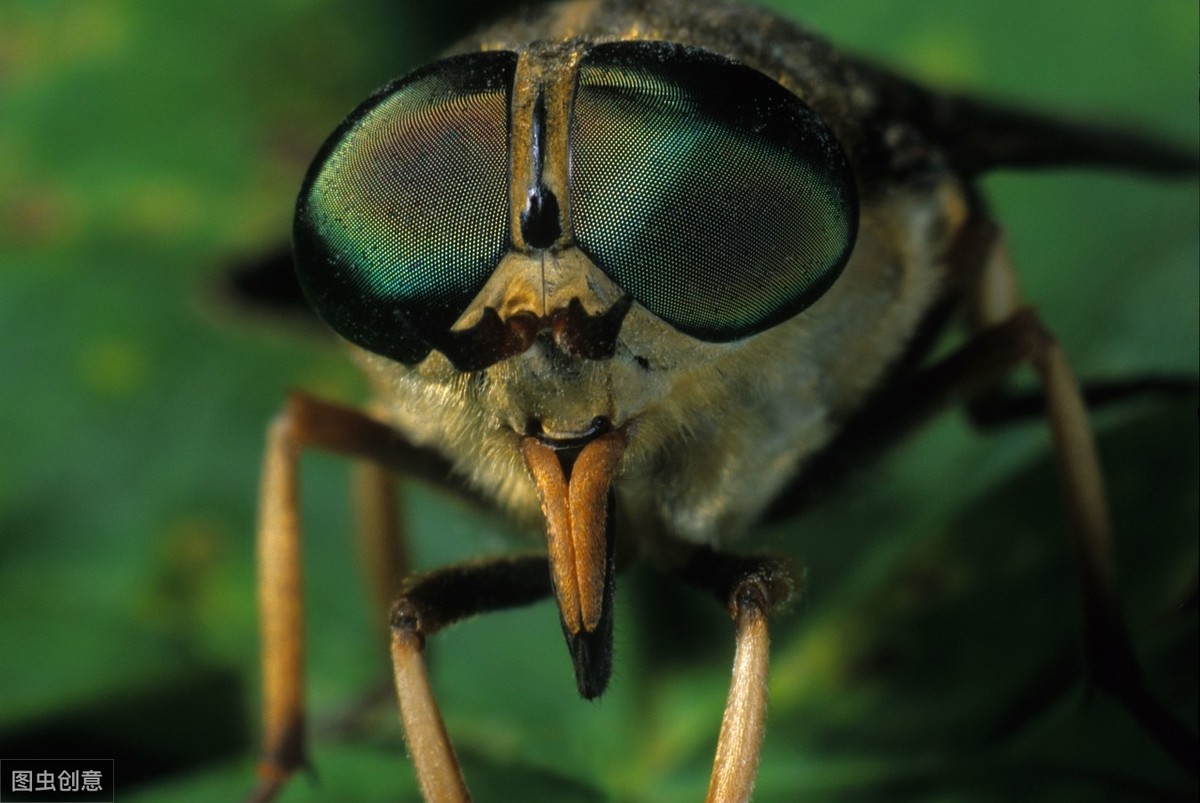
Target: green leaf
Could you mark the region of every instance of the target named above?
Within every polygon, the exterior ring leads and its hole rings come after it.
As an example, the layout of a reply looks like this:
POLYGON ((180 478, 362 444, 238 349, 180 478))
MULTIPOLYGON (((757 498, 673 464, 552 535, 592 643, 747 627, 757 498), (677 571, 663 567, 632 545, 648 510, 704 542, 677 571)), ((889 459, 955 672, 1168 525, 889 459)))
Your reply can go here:
MULTIPOLYGON (((323 138, 371 90, 434 55, 441 44, 487 15, 464 4, 75 2, 10 0, 0 5, 0 659, 0 755, 116 757, 119 800, 233 800, 250 790, 260 717, 252 532, 264 428, 291 386, 353 403, 365 390, 339 349, 321 338, 241 321, 217 300, 224 271, 284 245, 300 177, 323 138)), ((1036 422, 981 436, 949 414, 809 516, 740 546, 787 552, 807 567, 806 601, 773 620, 772 709, 756 801, 1193 800, 1197 788, 1110 699, 1085 689, 1079 605, 1044 428, 1036 422)), ((610 692, 595 704, 579 701, 552 605, 465 622, 430 642, 433 681, 477 799, 696 801, 706 785, 732 659, 732 629, 719 606, 648 567, 633 568, 619 580, 616 667, 610 692)), ((1196 4, 1145 4, 1097 12, 1090 2, 779 2, 837 42, 930 81, 1075 117, 1121 121, 1195 148, 1196 4)), ((1137 177, 1072 173, 992 176, 983 187, 1007 230, 1026 291, 1085 378, 1198 372, 1197 184, 1159 184, 1137 177)), ((282 801, 418 799, 386 683, 385 634, 374 633, 350 540, 345 462, 318 456, 304 462, 311 750, 319 782, 296 778, 282 801), (382 687, 376 702, 351 716, 366 695, 382 687)), ((1197 431, 1194 398, 1143 398, 1097 416, 1116 527, 1125 610, 1152 690, 1196 732, 1197 431)), ((508 526, 415 488, 406 492, 415 555, 422 569, 528 544, 508 526)))

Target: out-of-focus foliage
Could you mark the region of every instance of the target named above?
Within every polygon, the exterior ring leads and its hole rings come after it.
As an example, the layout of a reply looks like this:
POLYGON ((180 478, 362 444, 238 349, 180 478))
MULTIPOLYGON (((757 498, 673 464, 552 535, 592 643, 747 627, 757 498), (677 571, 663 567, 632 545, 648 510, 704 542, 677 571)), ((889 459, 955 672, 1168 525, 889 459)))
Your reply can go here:
MULTIPOLYGON (((485 14, 459 0, 430 4, 273 0, 251 4, 4 0, 0 15, 0 755, 116 757, 120 800, 232 800, 251 787, 258 720, 252 529, 263 427, 290 386, 353 401, 364 392, 337 347, 320 337, 244 320, 219 302, 222 273, 285 243, 298 180, 323 137, 373 88, 423 61, 485 14)), ((1195 787, 1109 699, 1085 692, 1078 605, 1043 429, 1034 423, 982 436, 948 415, 816 513, 745 546, 789 552, 808 565, 808 599, 775 624, 771 719, 757 800, 1194 800, 1195 787)), ((724 614, 707 600, 644 568, 621 578, 615 680, 599 704, 579 702, 551 605, 456 626, 432 643, 432 666, 447 718, 479 799, 694 801, 703 793, 728 676, 733 641, 724 614)), ((1196 147, 1196 4, 1001 3, 807 1, 793 9, 834 40, 929 80, 1075 116, 1116 119, 1196 147)), ((999 219, 1007 223, 1028 296, 1057 330, 1084 377, 1197 372, 1197 184, 1074 173, 998 176, 985 182, 999 219)), ((1110 478, 1127 611, 1154 690, 1196 728, 1197 433, 1194 400, 1141 399, 1097 417, 1110 478)), ((317 785, 299 777, 284 800, 412 800, 416 794, 391 706, 385 701, 349 730, 347 711, 386 679, 382 634, 371 632, 349 538, 343 462, 314 455, 305 464, 310 672, 317 785)), ((511 548, 514 533, 417 489, 405 491, 420 566, 511 548)))

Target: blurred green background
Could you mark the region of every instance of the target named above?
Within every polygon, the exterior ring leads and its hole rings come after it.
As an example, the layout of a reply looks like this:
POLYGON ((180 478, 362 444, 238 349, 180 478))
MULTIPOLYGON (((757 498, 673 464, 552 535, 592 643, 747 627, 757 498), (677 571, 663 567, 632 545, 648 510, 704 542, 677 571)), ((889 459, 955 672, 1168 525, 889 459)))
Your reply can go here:
MULTIPOLYGON (((259 698, 251 536, 264 425, 292 386, 342 400, 363 400, 363 386, 330 340, 240 315, 220 300, 222 276, 284 244, 298 181, 321 140, 359 100, 495 13, 491 4, 265 0, 256 3, 6 0, 0 3, 0 757, 115 757, 120 801, 234 801, 252 787, 259 698)), ((1082 683, 1080 617, 1044 430, 1034 423, 983 436, 949 414, 819 510, 746 546, 792 553, 808 567, 808 599, 775 622, 771 719, 757 801, 1195 800, 1196 783, 1162 755, 1124 712, 1082 683)), ((445 714, 478 799, 696 801, 705 787, 732 655, 731 627, 717 606, 651 571, 635 569, 620 580, 615 681, 599 703, 580 702, 551 605, 466 623, 435 639, 431 664, 445 714)), ((1087 119, 1114 119, 1197 148, 1197 12, 1196 3, 775 1, 851 50, 871 54, 922 79, 1087 119)), ((1197 182, 1160 184, 1129 176, 1067 173, 989 177, 985 187, 1008 231, 1027 290, 1085 377, 1198 373, 1197 182)), ((1197 425, 1194 400, 1140 399, 1096 417, 1112 491, 1127 612, 1153 688, 1195 732, 1197 712, 1197 425)), ((312 751, 319 779, 296 778, 283 800, 414 800, 417 795, 389 698, 354 719, 350 710, 386 680, 382 634, 372 632, 349 538, 345 463, 316 455, 305 461, 312 751)), ((516 534, 419 489, 404 490, 420 567, 512 548, 516 534)))

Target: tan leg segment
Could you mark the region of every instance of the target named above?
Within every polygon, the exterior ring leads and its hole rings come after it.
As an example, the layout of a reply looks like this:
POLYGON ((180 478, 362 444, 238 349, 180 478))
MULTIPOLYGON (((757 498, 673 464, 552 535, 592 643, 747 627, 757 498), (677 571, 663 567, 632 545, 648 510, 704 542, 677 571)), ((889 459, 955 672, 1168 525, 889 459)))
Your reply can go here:
POLYGON ((549 566, 545 555, 507 556, 442 568, 419 577, 409 578, 391 612, 392 652, 397 696, 405 736, 424 798, 431 803, 454 803, 470 799, 462 774, 429 681, 424 655, 425 638, 459 620, 491 611, 530 604, 551 596, 549 566))
POLYGON ((479 504, 480 500, 453 482, 448 462, 434 451, 409 444, 399 433, 354 409, 294 394, 269 428, 261 487, 257 545, 264 704, 264 738, 259 785, 250 797, 255 801, 272 800, 292 773, 306 765, 304 693, 304 627, 301 531, 299 515, 298 464, 303 449, 316 448, 370 461, 358 481, 366 503, 361 523, 368 564, 374 567, 372 583, 382 617, 398 588, 402 565, 396 539, 398 514, 384 467, 388 466, 457 494, 462 499, 479 504))
POLYGON ((457 803, 471 799, 430 685, 424 657, 424 636, 409 629, 394 628, 392 640, 392 654, 399 707, 405 735, 423 796, 427 803, 457 803))
POLYGON ((756 582, 751 581, 738 591, 731 605, 736 627, 736 647, 730 688, 722 721, 714 764, 706 799, 707 803, 732 803, 749 800, 754 786, 765 729, 768 690, 769 640, 767 622, 768 605, 765 592, 756 582))
POLYGON ((676 572, 685 582, 711 593, 726 606, 735 623, 736 643, 732 674, 706 799, 710 803, 730 803, 749 800, 753 791, 765 730, 768 692, 769 640, 767 617, 772 610, 786 604, 796 596, 796 574, 788 562, 769 556, 737 556, 698 547, 676 572))
POLYGON ((402 580, 411 572, 411 564, 401 524, 403 512, 393 472, 375 463, 357 460, 353 469, 352 481, 356 529, 359 546, 361 564, 369 585, 372 617, 376 625, 372 632, 383 633, 388 632, 390 607, 399 594, 402 580))
POLYGON ((264 700, 264 743, 260 771, 261 780, 251 799, 257 801, 270 800, 293 772, 306 764, 305 749, 303 607, 302 561, 299 529, 296 467, 298 448, 290 417, 284 412, 272 423, 269 430, 260 496, 260 512, 258 528, 258 577, 264 700))
MULTIPOLYGON (((1092 664, 1100 684, 1108 687, 1111 673, 1139 675, 1117 596, 1116 562, 1103 476, 1082 393, 1060 345, 1045 327, 1033 318, 1029 329, 1034 336, 1027 357, 1038 375, 1046 395, 1046 414, 1054 442, 1057 466, 1070 525, 1068 529, 1078 568, 1085 611, 1085 625, 1092 664)), ((1017 279, 1003 239, 997 234, 968 301, 972 326, 977 330, 990 328, 1019 316, 1019 295, 1017 279)), ((1115 682, 1128 683, 1130 677, 1115 682)))
POLYGON ((1068 529, 1080 581, 1090 678, 1101 688, 1113 695, 1175 760, 1194 774, 1197 770, 1197 739, 1149 693, 1133 649, 1119 600, 1115 552, 1101 466, 1082 393, 1059 343, 1029 310, 1020 310, 1015 273, 1002 239, 997 237, 976 283, 969 307, 976 329, 1002 328, 1024 317, 1028 349, 1027 358, 1037 373, 1046 394, 1046 415, 1052 434, 1058 471, 1069 522, 1068 529))

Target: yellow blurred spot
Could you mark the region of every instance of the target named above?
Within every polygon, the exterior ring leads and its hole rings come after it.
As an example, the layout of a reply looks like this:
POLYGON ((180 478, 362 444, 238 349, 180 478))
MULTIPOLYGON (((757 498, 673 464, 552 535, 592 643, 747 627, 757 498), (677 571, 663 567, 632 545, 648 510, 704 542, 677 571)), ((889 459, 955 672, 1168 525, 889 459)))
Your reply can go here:
POLYGON ((79 367, 82 378, 88 389, 97 395, 112 399, 127 398, 145 385, 148 359, 144 349, 136 343, 127 340, 105 339, 91 342, 85 345, 79 358, 79 367))
POLYGON ((162 542, 166 563, 186 574, 205 574, 220 560, 228 535, 227 528, 223 523, 207 517, 189 516, 172 522, 162 542))
POLYGON ((129 27, 127 15, 118 4, 96 3, 70 3, 62 10, 70 12, 61 14, 60 26, 57 31, 60 40, 58 44, 85 58, 94 58, 112 55, 120 51, 129 40, 129 27))
POLYGON ((0 26, 0 82, 11 87, 28 86, 51 79, 59 73, 81 64, 112 56, 121 52, 130 39, 128 11, 117 3, 75 2, 50 4, 30 4, 0 8, 4 13, 0 26))
POLYGON ((362 398, 364 394, 363 382, 351 360, 340 355, 326 355, 325 359, 314 360, 303 375, 297 379, 296 386, 320 398, 337 399, 349 403, 362 398))
POLYGON ((211 593, 211 587, 226 557, 229 534, 228 528, 223 522, 206 516, 190 515, 176 519, 167 525, 159 542, 152 580, 142 601, 142 616, 184 643, 193 638, 204 620, 213 614, 215 595, 211 593))
POLYGON ((812 624, 805 628, 805 635, 774 660, 771 675, 771 698, 773 703, 785 708, 793 707, 803 698, 824 690, 831 690, 837 687, 853 652, 862 642, 862 633, 855 619, 843 617, 812 624))
POLYGON ((154 182, 142 186, 134 190, 125 210, 125 223, 134 234, 145 237, 162 237, 177 234, 185 229, 198 218, 201 205, 194 192, 183 183, 154 182))
MULTIPOLYGON (((28 182, 17 180, 0 189, 0 245, 18 248, 47 248, 67 244, 80 232, 80 203, 76 194, 44 180, 28 182)), ((4 159, 6 155, 0 147, 0 160, 4 159)))
POLYGON ((912 71, 932 84, 959 85, 970 83, 978 79, 982 71, 982 59, 977 40, 969 31, 937 28, 923 31, 913 36, 902 48, 901 53, 905 61, 912 66, 912 71))

